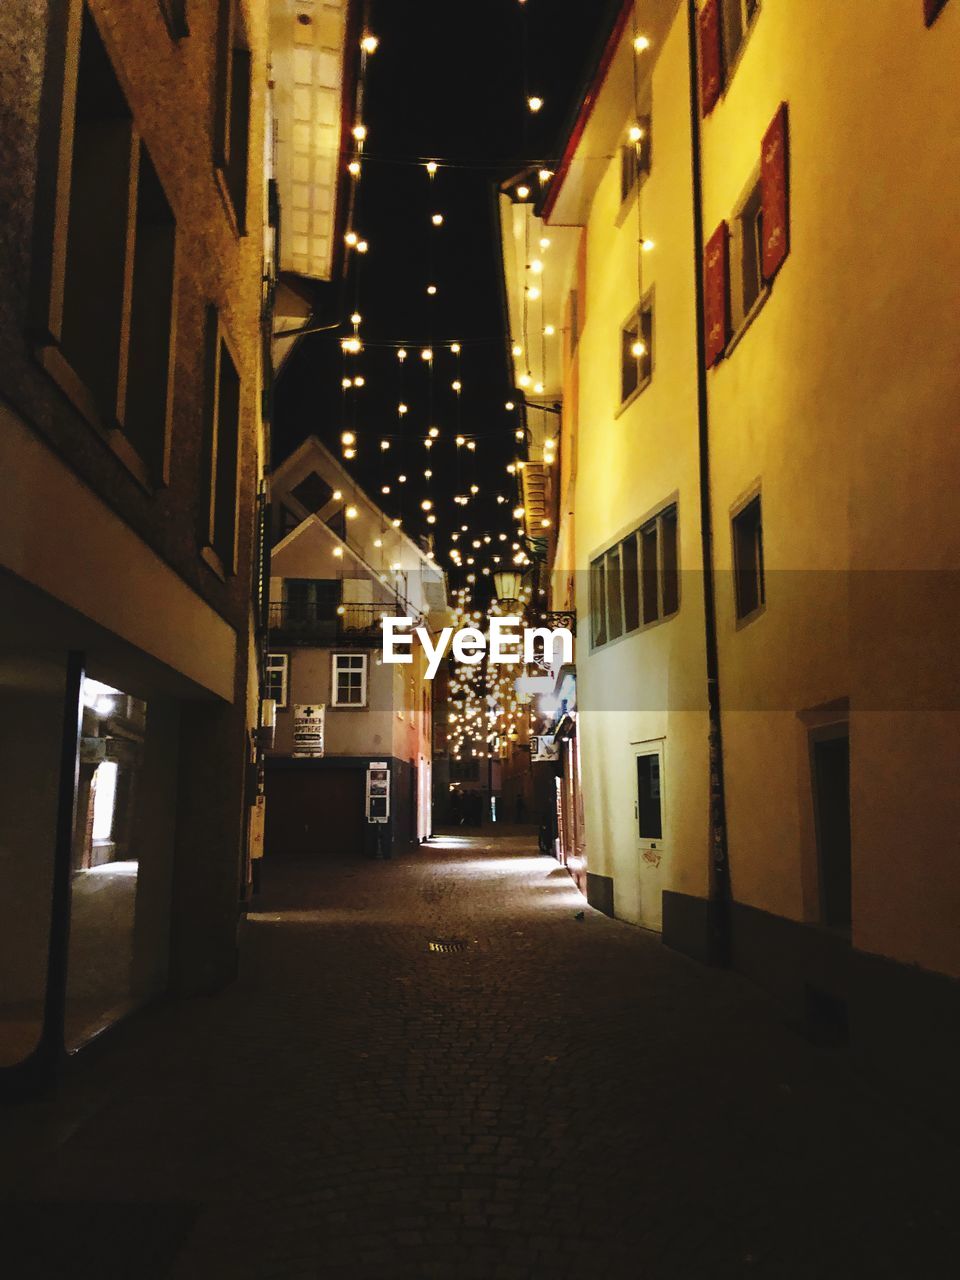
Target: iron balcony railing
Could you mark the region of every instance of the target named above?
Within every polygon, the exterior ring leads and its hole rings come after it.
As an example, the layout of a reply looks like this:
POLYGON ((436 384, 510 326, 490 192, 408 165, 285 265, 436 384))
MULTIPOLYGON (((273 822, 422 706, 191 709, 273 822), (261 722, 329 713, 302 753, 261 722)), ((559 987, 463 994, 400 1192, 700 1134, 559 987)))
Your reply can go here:
POLYGON ((271 642, 306 645, 379 643, 382 636, 381 618, 395 612, 389 605, 366 602, 356 603, 344 603, 333 609, 326 603, 322 605, 305 602, 271 602, 269 609, 271 642))

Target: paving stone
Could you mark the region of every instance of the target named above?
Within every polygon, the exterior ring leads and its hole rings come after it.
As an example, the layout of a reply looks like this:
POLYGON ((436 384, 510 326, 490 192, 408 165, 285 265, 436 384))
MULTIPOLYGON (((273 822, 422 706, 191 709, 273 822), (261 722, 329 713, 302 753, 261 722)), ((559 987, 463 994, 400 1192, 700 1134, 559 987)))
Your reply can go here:
MULTIPOLYGON (((49 1275, 36 1244, 35 1221, 176 1221, 162 1263, 164 1280, 310 1280, 537 1279, 749 1280, 938 1280, 953 1272, 960 1244, 956 1204, 956 1150, 897 1097, 882 1096, 855 1077, 845 1056, 811 1048, 783 1023, 774 1004, 735 975, 702 968, 664 949, 652 936, 586 908, 585 922, 573 921, 573 889, 555 863, 521 841, 457 837, 389 862, 267 863, 262 900, 243 928, 240 981, 215 997, 165 1005, 122 1029, 97 1057, 78 1061, 55 1100, 0 1114, 0 1189, 4 1190, 4 1259, 28 1259, 10 1280, 49 1275), (429 953, 430 938, 468 938, 463 952, 429 953)), ((150 1236, 88 1229, 70 1240, 70 1275, 141 1277, 150 1236)))

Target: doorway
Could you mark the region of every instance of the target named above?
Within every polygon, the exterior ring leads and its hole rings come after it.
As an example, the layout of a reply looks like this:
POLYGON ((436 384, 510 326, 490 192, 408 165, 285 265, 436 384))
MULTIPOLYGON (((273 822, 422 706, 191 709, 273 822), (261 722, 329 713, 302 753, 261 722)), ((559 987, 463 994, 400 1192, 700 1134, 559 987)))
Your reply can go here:
POLYGON ((819 894, 821 923, 827 928, 843 931, 850 931, 852 917, 849 728, 844 724, 817 731, 811 736, 811 763, 817 847, 819 894))

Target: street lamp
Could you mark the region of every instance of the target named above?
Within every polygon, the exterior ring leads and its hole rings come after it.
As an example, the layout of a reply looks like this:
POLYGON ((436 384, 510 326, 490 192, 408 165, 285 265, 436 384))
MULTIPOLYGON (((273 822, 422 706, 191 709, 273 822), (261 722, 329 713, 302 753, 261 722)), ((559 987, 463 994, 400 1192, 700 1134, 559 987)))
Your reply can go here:
POLYGON ((519 602, 523 578, 523 573, 510 569, 498 570, 493 576, 497 600, 505 607, 515 605, 519 602))

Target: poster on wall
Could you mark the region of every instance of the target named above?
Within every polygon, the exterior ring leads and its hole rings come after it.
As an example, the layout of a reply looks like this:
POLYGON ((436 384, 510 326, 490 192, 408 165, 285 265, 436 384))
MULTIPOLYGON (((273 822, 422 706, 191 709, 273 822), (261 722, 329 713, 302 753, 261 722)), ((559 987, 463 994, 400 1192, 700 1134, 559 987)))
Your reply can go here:
POLYGON ((560 745, 552 734, 531 735, 530 741, 531 747, 531 762, 553 762, 559 760, 560 750, 560 745))
POLYGON ((325 704, 298 704, 294 706, 293 729, 293 757, 322 757, 324 753, 324 730, 325 704))

